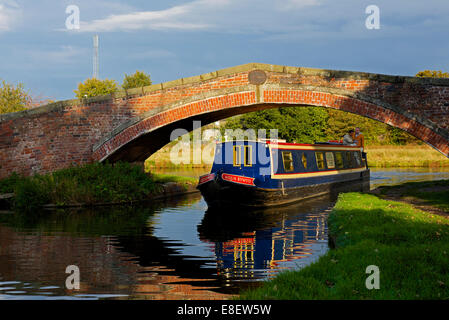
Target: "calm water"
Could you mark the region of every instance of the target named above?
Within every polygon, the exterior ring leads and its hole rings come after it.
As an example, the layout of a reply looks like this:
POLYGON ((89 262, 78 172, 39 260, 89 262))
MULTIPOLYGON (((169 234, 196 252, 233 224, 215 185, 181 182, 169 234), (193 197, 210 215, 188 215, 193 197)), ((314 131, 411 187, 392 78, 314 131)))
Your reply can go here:
MULTIPOLYGON (((148 204, 137 207, 119 207, 90 210, 67 210, 55 212, 37 212, 31 216, 4 212, 0 213, 0 299, 226 299, 237 293, 243 288, 259 285, 262 280, 272 277, 282 270, 297 269, 309 264, 327 251, 327 217, 336 199, 330 196, 319 198, 284 208, 252 212, 211 212, 199 194, 185 198, 148 204), (70 264, 80 268, 81 288, 77 291, 65 290, 66 268, 70 264)), ((405 181, 419 181, 449 178, 449 172, 425 170, 399 169, 383 170, 373 169, 371 186, 401 183, 405 181)), ((181 173, 187 175, 197 175, 202 172, 188 172, 181 173)))

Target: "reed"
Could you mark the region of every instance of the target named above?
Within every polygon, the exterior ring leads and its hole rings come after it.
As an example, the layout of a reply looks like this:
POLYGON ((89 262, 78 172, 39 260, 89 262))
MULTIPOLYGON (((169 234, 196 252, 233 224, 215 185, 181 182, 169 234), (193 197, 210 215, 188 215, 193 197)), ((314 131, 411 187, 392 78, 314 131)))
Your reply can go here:
POLYGON ((426 145, 411 145, 399 146, 388 145, 384 146, 367 146, 366 149, 368 161, 368 165, 371 167, 449 167, 449 159, 434 149, 426 145))

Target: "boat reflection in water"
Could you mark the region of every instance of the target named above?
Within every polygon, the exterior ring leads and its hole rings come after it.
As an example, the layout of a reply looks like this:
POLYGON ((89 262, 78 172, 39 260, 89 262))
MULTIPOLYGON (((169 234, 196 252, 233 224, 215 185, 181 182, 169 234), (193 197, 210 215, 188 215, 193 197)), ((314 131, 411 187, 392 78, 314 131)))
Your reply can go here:
POLYGON ((297 205, 287 211, 285 208, 274 210, 266 210, 262 212, 235 212, 224 221, 217 212, 207 211, 199 230, 201 240, 214 242, 217 263, 218 275, 234 281, 245 280, 260 280, 273 275, 283 269, 295 267, 311 262, 316 257, 325 253, 327 249, 327 226, 326 221, 328 213, 331 209, 333 203, 328 199, 321 198, 313 200, 311 206, 297 205), (307 211, 314 203, 320 205, 320 210, 307 211), (304 260, 293 264, 292 262, 299 259, 304 260), (255 220, 258 225, 254 225, 255 220))
POLYGON ((281 270, 292 269, 298 269, 313 262, 328 250, 327 219, 340 191, 369 191, 369 182, 352 184, 325 196, 302 201, 293 205, 249 211, 244 209, 237 209, 231 212, 227 210, 208 210, 198 228, 201 240, 210 242, 214 244, 218 271, 218 275, 230 281, 245 281, 264 280, 275 275, 281 270))

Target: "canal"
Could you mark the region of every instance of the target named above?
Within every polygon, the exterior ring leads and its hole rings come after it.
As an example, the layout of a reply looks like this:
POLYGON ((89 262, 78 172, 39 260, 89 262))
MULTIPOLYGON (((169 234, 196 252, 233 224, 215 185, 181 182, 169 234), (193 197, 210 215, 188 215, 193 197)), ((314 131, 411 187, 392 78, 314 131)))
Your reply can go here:
MULTIPOLYGON (((316 260, 328 250, 327 227, 327 217, 337 199, 332 195, 305 201, 289 207, 252 212, 239 211, 222 214, 208 211, 206 204, 198 193, 183 198, 160 201, 134 207, 108 207, 78 210, 63 210, 52 212, 37 212, 31 215, 5 212, 0 212, 0 299, 219 299, 230 298, 244 288, 256 286, 283 270, 301 268, 316 260), (80 271, 80 290, 72 291, 65 289, 68 265, 76 265, 80 271)), ((371 169, 371 188, 411 181, 449 179, 449 171, 425 169, 371 169)), ((178 171, 174 174, 197 176, 204 172, 194 171, 178 171)))

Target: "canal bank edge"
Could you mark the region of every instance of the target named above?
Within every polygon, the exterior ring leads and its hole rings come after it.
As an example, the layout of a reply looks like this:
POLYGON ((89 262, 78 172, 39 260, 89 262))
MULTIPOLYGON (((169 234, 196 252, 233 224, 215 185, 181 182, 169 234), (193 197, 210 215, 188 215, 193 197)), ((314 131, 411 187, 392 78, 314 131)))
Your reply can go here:
POLYGON ((149 196, 146 199, 129 201, 119 202, 96 203, 92 204, 70 204, 64 205, 48 204, 43 206, 44 209, 64 208, 77 207, 96 207, 103 206, 126 205, 130 205, 149 201, 154 200, 160 200, 179 197, 200 192, 196 189, 196 185, 184 183, 176 182, 168 182, 161 185, 161 190, 149 196))
MULTIPOLYGON (((191 194, 199 194, 199 191, 196 187, 196 183, 184 181, 185 182, 167 182, 160 184, 160 188, 155 192, 142 199, 126 201, 109 202, 99 203, 76 203, 62 204, 60 205, 51 203, 40 206, 45 209, 73 208, 78 207, 96 207, 105 206, 128 205, 145 202, 153 200, 160 200, 185 196, 191 194)), ((14 193, 9 193, 5 194, 0 194, 0 210, 5 211, 13 210, 14 197, 15 197, 14 193)))

